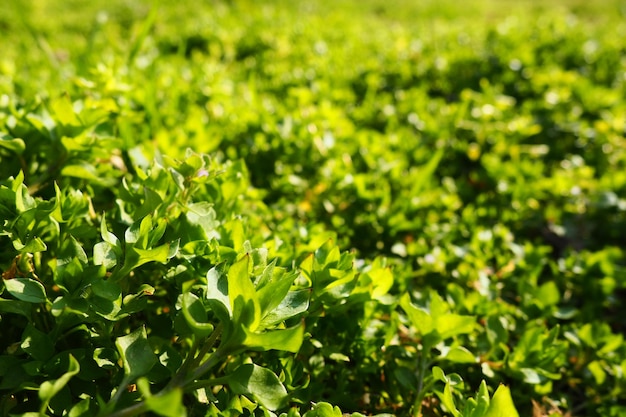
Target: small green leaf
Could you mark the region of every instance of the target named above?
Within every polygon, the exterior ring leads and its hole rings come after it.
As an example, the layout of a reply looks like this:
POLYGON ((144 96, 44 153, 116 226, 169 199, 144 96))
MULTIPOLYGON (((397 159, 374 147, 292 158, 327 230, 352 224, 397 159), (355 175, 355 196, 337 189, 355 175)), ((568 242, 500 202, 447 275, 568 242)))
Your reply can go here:
POLYGON ((494 394, 487 411, 484 415, 484 417, 520 417, 515 407, 511 397, 510 389, 504 385, 500 385, 494 394))
POLYGON ((398 368, 394 369, 393 374, 394 380, 396 381, 407 390, 414 390, 417 385, 418 385, 418 381, 415 373, 413 369, 410 369, 404 366, 399 366, 398 368))
POLYGON ((148 373, 157 361, 157 357, 152 350, 148 342, 145 327, 140 327, 131 333, 125 336, 117 338, 115 343, 122 358, 126 379, 131 381, 148 373))
POLYGON ((73 405, 68 414, 67 413, 68 417, 84 417, 89 415, 89 411, 92 401, 93 400, 89 397, 80 401, 73 405))
POLYGON ((322 269, 325 267, 336 267, 336 266, 340 259, 340 253, 339 249, 331 238, 315 251, 314 256, 314 264, 317 268, 322 269))
POLYGON ((241 323, 252 331, 256 330, 260 323, 261 315, 261 310, 255 288, 250 278, 248 270, 249 266, 249 255, 246 254, 242 259, 231 265, 228 271, 228 294, 232 313, 233 321, 237 323, 241 323))
POLYGON ((606 380, 607 375, 605 370, 604 370, 602 365, 599 361, 595 360, 588 364, 587 368, 594 378, 597 385, 599 386, 603 384, 606 380))
POLYGON ((179 388, 175 388, 161 395, 154 395, 146 398, 146 406, 152 411, 161 416, 170 417, 183 417, 187 415, 186 409, 182 402, 183 394, 182 389, 179 388))
POLYGON ((219 272, 217 268, 213 267, 208 271, 206 276, 207 280, 206 296, 211 308, 222 322, 228 322, 232 316, 232 312, 228 292, 228 284, 227 277, 219 272))
POLYGON ((549 281, 537 288, 536 299, 545 307, 551 306, 557 304, 561 300, 560 291, 554 281, 549 281))
POLYGON ((448 380, 446 376, 444 371, 440 367, 436 366, 433 366, 432 370, 433 378, 436 380, 444 382, 448 382, 448 380))
POLYGON ((287 319, 298 315, 305 312, 309 306, 310 290, 299 290, 297 291, 290 291, 282 300, 279 305, 270 311, 263 319, 261 323, 261 327, 268 327, 282 322, 287 319))
POLYGON ((93 250, 93 261, 95 265, 103 265, 107 269, 113 268, 117 263, 117 256, 116 251, 114 246, 107 242, 100 242, 95 244, 93 250))
POLYGON ((339 407, 335 406, 325 402, 321 402, 314 405, 312 409, 305 413, 303 417, 342 417, 343 415, 339 407))
POLYGON ((80 163, 68 165, 65 165, 61 171, 61 175, 68 177, 73 177, 77 178, 84 179, 98 183, 102 182, 102 178, 98 174, 94 166, 85 161, 81 161, 80 163))
POLYGON ((484 379, 481 383, 475 399, 471 398, 466 402, 462 415, 465 417, 483 417, 489 407, 490 403, 490 399, 488 389, 486 383, 484 379))
POLYGON ((119 239, 112 233, 108 231, 106 223, 105 217, 103 214, 100 227, 101 235, 101 236, 103 240, 119 250, 121 250, 121 245, 119 239))
POLYGON ((447 382, 444 388, 443 394, 439 396, 442 404, 446 409, 449 412, 455 417, 460 417, 461 415, 460 411, 456 407, 452 393, 452 387, 450 382, 447 382))
POLYGON ((29 323, 24 330, 22 337, 21 348, 33 358, 37 360, 44 361, 48 359, 54 355, 55 351, 53 342, 47 334, 42 332, 29 323))
POLYGON ((4 281, 7 291, 17 299, 31 303, 44 303, 47 299, 45 288, 40 282, 29 278, 12 278, 4 281))
POLYGON ((273 411, 281 407, 288 397, 287 391, 276 375, 271 370, 252 364, 243 364, 228 377, 228 385, 235 394, 251 395, 266 408, 273 411))
POLYGON ((165 244, 158 247, 150 249, 146 249, 132 248, 132 250, 138 254, 138 259, 134 262, 134 267, 137 267, 149 262, 153 262, 166 263, 168 259, 170 248, 170 244, 165 244))
POLYGON ((413 326, 419 331, 421 335, 426 335, 432 332, 434 328, 434 323, 432 318, 429 313, 422 309, 416 306, 411 303, 409 294, 407 293, 401 298, 400 305, 407 315, 413 326))
POLYGON ((13 246, 14 244, 15 249, 23 253, 35 253, 42 252, 47 250, 47 246, 39 237, 35 237, 30 239, 24 243, 21 240, 17 239, 13 241, 13 246))
POLYGON ((32 304, 28 302, 15 300, 8 300, 0 297, 0 313, 6 313, 19 314, 29 318, 31 317, 31 312, 32 304))
POLYGON ((51 399, 64 388, 72 377, 80 372, 80 367, 78 361, 70 353, 69 358, 69 370, 56 380, 52 381, 44 381, 40 386, 38 395, 42 403, 40 410, 41 415, 45 414, 45 412, 51 399))
POLYGON ((26 148, 24 140, 17 138, 13 138, 8 135, 4 133, 0 133, 0 149, 5 149, 18 155, 22 154, 26 148))
POLYGON ((208 323, 208 318, 207 313, 201 301, 197 296, 190 292, 188 292, 182 295, 182 311, 187 323, 197 337, 204 338, 213 332, 214 326, 210 323, 208 323))
POLYGON ((304 325, 300 323, 300 325, 285 329, 268 331, 261 333, 246 332, 246 336, 244 341, 244 345, 251 350, 279 350, 297 353, 301 346, 304 336, 304 325))
POLYGON ((95 348, 93 355, 93 359, 98 366, 106 369, 110 369, 116 366, 117 354, 113 348, 95 348))
POLYGON ((446 351, 442 358, 454 363, 476 363, 477 361, 476 357, 469 350, 462 346, 456 346, 446 351))
POLYGON ((457 335, 471 333, 474 329, 476 325, 476 319, 472 316, 466 316, 455 314, 445 314, 435 318, 436 329, 443 340, 457 335))
POLYGON ((120 286, 113 282, 106 280, 101 279, 97 279, 92 283, 91 288, 94 294, 105 299, 110 301, 114 301, 120 298, 122 290, 120 286))
POLYGON ((275 309, 283 300, 288 293, 293 282, 297 275, 295 271, 294 273, 286 273, 272 281, 268 282, 262 287, 258 289, 257 294, 261 311, 261 316, 264 317, 275 309))
POLYGON ((70 98, 68 94, 64 94, 56 99, 51 100, 50 104, 50 108, 51 112, 54 116, 62 125, 69 126, 81 126, 82 124, 79 119, 74 109, 70 98))

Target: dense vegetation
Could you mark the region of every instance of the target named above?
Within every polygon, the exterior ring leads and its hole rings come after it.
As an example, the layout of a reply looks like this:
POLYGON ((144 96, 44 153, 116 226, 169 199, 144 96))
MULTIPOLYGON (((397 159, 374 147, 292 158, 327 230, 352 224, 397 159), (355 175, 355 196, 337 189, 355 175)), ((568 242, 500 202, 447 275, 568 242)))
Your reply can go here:
POLYGON ((515 416, 626 416, 626 262, 624 243, 626 222, 626 11, 619 1, 541 3, 475 2, 460 10, 452 2, 368 1, 251 2, 8 1, 0 21, 0 415, 126 416, 154 413, 167 416, 340 416, 345 413, 472 417, 515 416))

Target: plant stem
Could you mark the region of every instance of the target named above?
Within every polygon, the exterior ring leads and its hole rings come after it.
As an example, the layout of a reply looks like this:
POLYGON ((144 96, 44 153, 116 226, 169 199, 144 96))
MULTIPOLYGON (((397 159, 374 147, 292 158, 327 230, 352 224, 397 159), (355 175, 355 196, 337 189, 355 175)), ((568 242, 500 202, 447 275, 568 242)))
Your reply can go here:
POLYGON ((223 327, 221 323, 219 323, 209 337, 208 337, 197 356, 195 356, 191 362, 193 368, 194 367, 198 366, 204 357, 214 345, 217 340, 217 338, 221 335, 223 327))
POLYGON ((196 368, 189 378, 186 379, 183 386, 186 386, 194 381, 200 377, 207 372, 221 361, 227 355, 222 348, 221 345, 210 357, 209 359, 196 368))
POLYGON ((204 357, 214 345, 217 339, 220 335, 222 331, 222 326, 220 322, 216 327, 210 336, 205 341, 198 353, 198 348, 200 344, 197 340, 193 343, 192 347, 188 355, 176 374, 168 384, 166 388, 170 389, 179 386, 185 386, 185 383, 188 370, 197 368, 204 357))
POLYGON ((414 404, 413 410, 413 417, 420 417, 421 415, 422 402, 425 395, 424 382, 425 374, 430 364, 427 360, 425 353, 430 350, 430 346, 422 345, 422 350, 418 356, 418 361, 417 365, 418 371, 417 397, 414 404))
MULTIPOLYGON (((154 396, 162 396, 179 387, 186 391, 198 387, 204 387, 208 385, 214 385, 223 382, 224 378, 218 378, 202 381, 193 382, 203 374, 219 363, 219 362, 226 354, 220 346, 205 362, 198 366, 209 351, 214 345, 222 331, 222 326, 220 323, 202 346, 201 350, 197 354, 199 342, 195 340, 187 357, 176 374, 165 387, 154 396), (196 369, 189 378, 186 378, 188 369, 196 369)), ((131 417, 148 411, 148 407, 145 400, 108 415, 107 417, 131 417)), ((109 404, 115 404, 119 399, 122 394, 124 387, 129 381, 125 377, 120 384, 109 404)))
POLYGON ((124 391, 124 387, 127 386, 130 381, 128 377, 124 377, 120 383, 114 395, 109 402, 109 404, 116 404, 119 399, 124 391))
MULTIPOLYGON (((146 401, 141 402, 137 403, 118 411, 108 415, 107 417, 130 417, 138 415, 147 412, 149 408, 148 407, 146 401)), ((165 394, 164 390, 156 395, 161 395, 165 394)))
POLYGON ((190 383, 185 386, 185 391, 193 391, 197 389, 202 388, 218 385, 223 385, 227 381, 228 377, 220 377, 206 380, 198 380, 194 382, 190 383))

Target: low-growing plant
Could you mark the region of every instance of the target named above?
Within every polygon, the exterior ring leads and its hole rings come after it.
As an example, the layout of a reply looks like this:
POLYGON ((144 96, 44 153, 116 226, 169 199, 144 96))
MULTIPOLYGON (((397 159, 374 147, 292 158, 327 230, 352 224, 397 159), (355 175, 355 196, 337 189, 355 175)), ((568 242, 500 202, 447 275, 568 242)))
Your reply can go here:
POLYGON ((0 199, 0 415, 164 415, 242 416, 439 415, 468 416, 562 415, 619 416, 624 414, 623 294, 626 286, 622 234, 626 220, 624 160, 624 44, 626 33, 616 1, 606 0, 565 13, 547 7, 517 16, 488 2, 459 13, 445 1, 436 4, 401 2, 392 8, 377 1, 299 4, 278 1, 255 5, 240 1, 205 4, 97 1, 82 5, 45 1, 8 3, 0 27, 0 199), (477 24, 483 6, 494 19, 477 24))

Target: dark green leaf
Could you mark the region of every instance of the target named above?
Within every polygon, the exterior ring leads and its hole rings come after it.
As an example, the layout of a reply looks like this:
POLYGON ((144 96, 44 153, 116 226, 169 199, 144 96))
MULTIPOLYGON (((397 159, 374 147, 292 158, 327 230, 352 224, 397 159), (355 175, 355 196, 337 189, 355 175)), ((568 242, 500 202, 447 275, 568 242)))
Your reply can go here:
POLYGON ((47 299, 45 288, 40 282, 29 278, 12 278, 14 279, 5 280, 4 283, 8 292, 19 300, 31 303, 44 303, 47 299))
POLYGON ((54 344, 48 335, 37 329, 29 323, 26 327, 22 335, 21 348, 36 360, 45 361, 54 355, 55 351, 54 344))
POLYGON ((40 414, 44 414, 48 405, 54 396, 59 393, 60 390, 66 386, 70 379, 80 371, 80 367, 78 361, 71 355, 69 355, 69 369, 58 379, 51 381, 44 381, 40 386, 38 395, 42 403, 40 410, 40 414))

